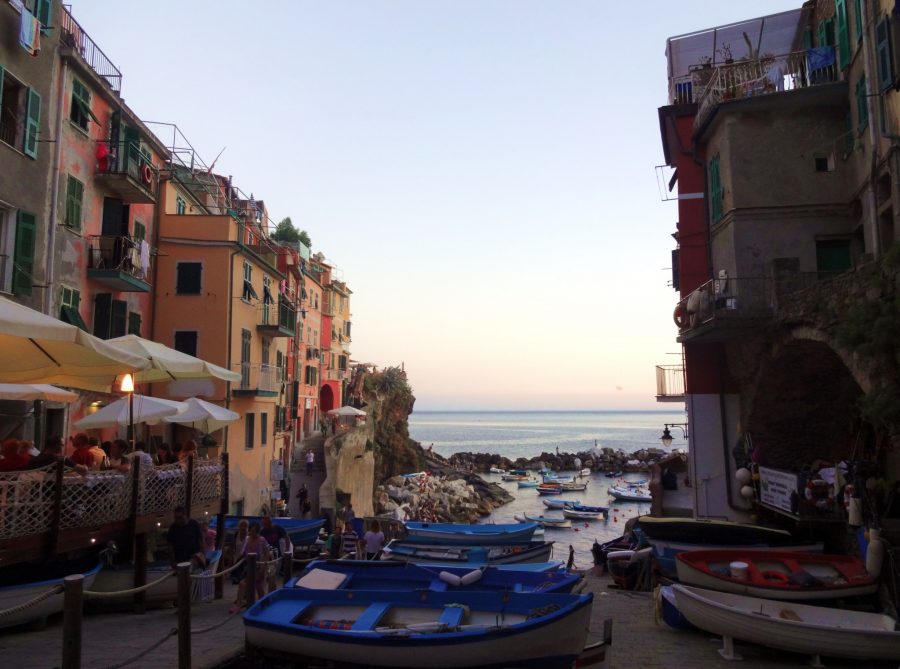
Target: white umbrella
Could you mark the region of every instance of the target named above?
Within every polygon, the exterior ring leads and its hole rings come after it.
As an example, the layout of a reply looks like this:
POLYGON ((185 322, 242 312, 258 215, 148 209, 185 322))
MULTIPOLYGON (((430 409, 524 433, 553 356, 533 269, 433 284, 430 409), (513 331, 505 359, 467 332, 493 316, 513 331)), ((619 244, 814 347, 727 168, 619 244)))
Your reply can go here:
POLYGON ((339 416, 363 416, 367 415, 366 412, 355 408, 348 405, 346 405, 338 409, 329 410, 328 414, 333 414, 339 416))
POLYGON ((239 414, 223 407, 197 398, 189 398, 182 403, 188 406, 184 412, 164 418, 166 422, 189 425, 206 433, 213 432, 240 418, 239 414))
POLYGON ((166 380, 215 378, 226 381, 238 382, 242 379, 241 374, 227 369, 152 341, 133 335, 109 339, 108 343, 118 349, 131 354, 141 356, 150 362, 149 367, 135 374, 134 379, 136 383, 147 383, 166 380))
MULTIPOLYGON (((186 410, 186 405, 181 402, 160 398, 133 394, 133 423, 140 423, 155 424, 164 418, 186 410)), ((129 397, 125 396, 74 423, 75 427, 79 429, 91 429, 121 426, 126 426, 130 425, 129 404, 129 397)))
POLYGON ((52 385, 44 384, 6 384, 0 384, 0 399, 5 400, 18 400, 22 401, 39 400, 47 400, 66 403, 69 403, 78 399, 79 395, 76 393, 58 388, 52 385))
POLYGON ((118 375, 145 369, 149 364, 146 359, 114 347, 74 326, 43 314, 0 296, 0 383, 52 383, 85 390, 108 391, 118 375))

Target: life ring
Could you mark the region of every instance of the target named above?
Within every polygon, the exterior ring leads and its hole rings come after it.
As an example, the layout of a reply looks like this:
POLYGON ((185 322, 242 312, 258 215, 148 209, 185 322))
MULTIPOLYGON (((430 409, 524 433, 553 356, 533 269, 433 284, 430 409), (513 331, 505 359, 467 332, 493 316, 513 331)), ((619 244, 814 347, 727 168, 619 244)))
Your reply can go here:
POLYGON ((683 329, 687 323, 687 312, 685 308, 682 304, 678 304, 675 308, 673 314, 673 318, 674 322, 679 329, 683 329))
POLYGON ((152 182, 152 170, 148 164, 144 164, 141 168, 141 176, 142 180, 145 184, 149 186, 152 182))
POLYGON ((771 570, 770 570, 760 572, 760 576, 767 584, 776 585, 787 585, 789 582, 789 576, 779 571, 771 570))

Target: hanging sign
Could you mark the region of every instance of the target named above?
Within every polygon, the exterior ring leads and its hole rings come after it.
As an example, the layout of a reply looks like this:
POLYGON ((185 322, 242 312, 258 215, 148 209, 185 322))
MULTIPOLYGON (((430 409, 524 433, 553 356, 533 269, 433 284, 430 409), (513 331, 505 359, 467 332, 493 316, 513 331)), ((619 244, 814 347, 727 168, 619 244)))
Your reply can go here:
POLYGON ((270 481, 279 481, 284 479, 284 465, 282 460, 275 459, 270 462, 270 481))
POLYGON ((763 467, 759 467, 760 485, 760 501, 789 513, 793 512, 791 501, 792 494, 797 492, 798 478, 796 474, 780 470, 763 467))

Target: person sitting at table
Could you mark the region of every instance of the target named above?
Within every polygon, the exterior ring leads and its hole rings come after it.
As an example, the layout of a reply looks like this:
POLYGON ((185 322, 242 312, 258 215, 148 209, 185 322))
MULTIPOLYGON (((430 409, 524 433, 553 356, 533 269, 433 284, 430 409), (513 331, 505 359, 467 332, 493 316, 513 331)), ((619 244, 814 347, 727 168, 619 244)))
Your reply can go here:
MULTIPOLYGON (((63 450, 63 441, 61 436, 51 436, 46 439, 44 448, 40 455, 31 458, 26 469, 39 469, 56 463, 62 454, 63 450)), ((64 467, 75 471, 83 476, 88 473, 88 468, 73 461, 71 458, 65 457, 63 460, 64 467)))
POLYGON ((162 465, 173 464, 176 460, 173 455, 171 448, 168 443, 161 443, 157 449, 157 464, 162 465))
POLYGON ((186 463, 190 457, 194 457, 198 455, 198 448, 196 442, 193 440, 187 440, 178 456, 179 462, 186 463))
POLYGON ((89 437, 88 442, 88 448, 94 459, 93 465, 89 468, 96 471, 106 468, 105 465, 107 458, 107 453, 101 448, 99 439, 95 437, 89 437))
POLYGON ((171 550, 171 562, 173 567, 182 562, 190 562, 193 568, 202 568, 206 566, 206 559, 204 547, 204 541, 200 525, 196 520, 189 518, 185 507, 180 505, 174 508, 174 520, 167 533, 167 541, 171 550))
POLYGON ((89 469, 94 469, 96 455, 91 450, 87 433, 77 433, 71 440, 73 445, 74 451, 71 456, 72 461, 89 469))
POLYGON ((117 439, 110 443, 110 454, 108 460, 108 469, 120 471, 124 473, 130 471, 131 467, 131 462, 125 453, 127 446, 124 440, 117 439))
POLYGON ((146 444, 142 441, 137 441, 134 446, 134 450, 130 456, 133 463, 135 459, 140 459, 140 466, 142 471, 145 472, 152 471, 154 467, 152 456, 146 452, 146 444))
POLYGON ((0 472, 12 472, 27 469, 32 457, 25 452, 25 446, 17 439, 12 438, 4 440, 0 446, 0 453, 4 456, 0 460, 0 472))

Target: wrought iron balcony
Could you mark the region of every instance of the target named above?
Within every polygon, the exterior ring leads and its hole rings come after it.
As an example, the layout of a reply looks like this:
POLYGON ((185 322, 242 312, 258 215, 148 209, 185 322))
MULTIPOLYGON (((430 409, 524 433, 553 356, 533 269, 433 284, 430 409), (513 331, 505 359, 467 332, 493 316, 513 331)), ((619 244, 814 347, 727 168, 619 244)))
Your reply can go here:
POLYGON ((236 396, 259 396, 274 397, 280 394, 282 390, 283 374, 283 368, 268 364, 246 363, 239 363, 234 367, 241 375, 241 381, 232 386, 232 393, 236 396))
POLYGON ((679 327, 678 342, 701 339, 716 340, 728 338, 733 331, 754 327, 771 318, 774 312, 774 299, 771 280, 766 278, 730 278, 707 281, 679 302, 674 314, 679 327))
POLYGON ((156 202, 159 173, 148 156, 141 151, 139 146, 133 142, 119 142, 98 144, 97 157, 97 171, 96 176, 111 191, 124 201, 130 203, 152 204, 156 202))
POLYGON ((657 389, 656 398, 658 402, 679 402, 685 400, 684 367, 681 365, 658 365, 656 368, 656 381, 657 389))
POLYGON ((297 315, 295 307, 286 299, 279 297, 277 304, 273 302, 259 306, 259 321, 256 328, 263 333, 275 337, 294 337, 296 330, 297 315))
POLYGON ((85 64, 104 80, 114 92, 121 93, 122 74, 78 23, 74 18, 68 8, 64 6, 61 12, 60 40, 64 47, 69 47, 79 54, 85 64))
POLYGON ((100 236, 89 237, 87 277, 115 291, 124 292, 148 292, 152 288, 149 283, 152 267, 152 259, 155 252, 145 241, 126 236, 100 236))

